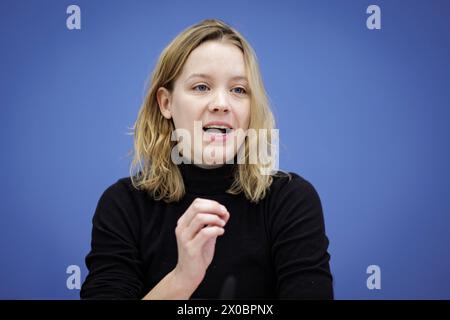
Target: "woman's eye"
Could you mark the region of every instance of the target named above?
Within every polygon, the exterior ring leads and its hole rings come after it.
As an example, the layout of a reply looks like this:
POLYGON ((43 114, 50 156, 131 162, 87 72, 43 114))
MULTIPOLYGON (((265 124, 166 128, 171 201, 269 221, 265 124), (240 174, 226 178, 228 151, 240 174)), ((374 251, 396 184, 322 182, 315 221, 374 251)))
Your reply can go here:
POLYGON ((239 91, 235 91, 236 93, 241 94, 245 94, 246 92, 244 88, 240 87, 237 87, 232 90, 235 90, 237 89, 239 91))
POLYGON ((199 91, 205 91, 209 88, 205 85, 198 85, 194 87, 194 90, 199 91))

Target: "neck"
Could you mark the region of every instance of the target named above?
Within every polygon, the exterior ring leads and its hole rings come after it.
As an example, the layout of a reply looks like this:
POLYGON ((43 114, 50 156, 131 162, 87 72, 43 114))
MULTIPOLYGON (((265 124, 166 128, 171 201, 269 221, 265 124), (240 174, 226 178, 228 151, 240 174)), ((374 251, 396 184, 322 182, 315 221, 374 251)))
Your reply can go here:
POLYGON ((225 164, 216 164, 218 163, 210 164, 202 164, 204 163, 198 164, 194 163, 192 160, 184 156, 182 156, 182 162, 186 164, 193 164, 198 167, 204 169, 213 169, 218 168, 223 166, 225 164))
POLYGON ((222 164, 214 164, 210 165, 202 164, 193 164, 203 169, 213 169, 218 168, 224 165, 222 164))
POLYGON ((207 195, 210 194, 214 194, 223 193, 230 188, 234 180, 234 175, 236 166, 231 164, 207 166, 201 165, 203 166, 182 163, 178 166, 181 172, 185 186, 187 192, 207 195))

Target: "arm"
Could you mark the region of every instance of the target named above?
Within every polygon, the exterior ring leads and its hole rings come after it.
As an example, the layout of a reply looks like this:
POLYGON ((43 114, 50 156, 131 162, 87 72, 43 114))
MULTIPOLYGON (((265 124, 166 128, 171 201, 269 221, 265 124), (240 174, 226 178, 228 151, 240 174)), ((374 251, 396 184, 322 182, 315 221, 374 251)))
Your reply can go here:
POLYGON ((275 266, 277 277, 277 289, 278 297, 282 299, 333 299, 332 277, 329 265, 330 256, 327 251, 329 242, 325 232, 324 220, 320 198, 313 186, 307 181, 293 173, 292 181, 285 178, 280 179, 276 193, 271 200, 271 221, 270 226, 272 242, 272 256, 275 266))
POLYGON ((177 266, 170 272, 148 293, 143 292, 144 284, 144 266, 140 258, 139 245, 140 218, 133 211, 132 198, 127 194, 127 190, 121 185, 115 184, 106 190, 99 200, 93 220, 91 251, 86 258, 86 263, 89 273, 81 289, 80 296, 84 299, 136 299, 144 297, 144 299, 188 299, 201 282, 214 253, 215 238, 224 232, 223 228, 229 216, 229 212, 222 212, 218 203, 209 200, 199 199, 193 203, 181 218, 175 231, 177 237, 179 258, 177 266), (205 224, 209 224, 207 228, 202 228, 205 224))
POLYGON ((224 228, 229 218, 229 212, 221 205, 217 202, 206 199, 197 198, 180 218, 177 223, 175 231, 177 240, 178 254, 178 261, 177 266, 152 289, 144 298, 145 300, 156 299, 189 299, 202 281, 214 255, 216 238, 224 233, 224 228))
POLYGON ((128 208, 133 208, 125 187, 116 183, 107 189, 99 199, 92 222, 92 231, 91 250, 86 257, 86 264, 89 271, 80 292, 80 298, 85 299, 136 299, 142 294, 143 282, 143 264, 140 258, 137 245, 139 230, 139 218, 128 208))
POLYGON ((198 286, 197 284, 187 279, 177 272, 177 269, 175 268, 162 279, 142 300, 185 300, 189 299, 198 286))

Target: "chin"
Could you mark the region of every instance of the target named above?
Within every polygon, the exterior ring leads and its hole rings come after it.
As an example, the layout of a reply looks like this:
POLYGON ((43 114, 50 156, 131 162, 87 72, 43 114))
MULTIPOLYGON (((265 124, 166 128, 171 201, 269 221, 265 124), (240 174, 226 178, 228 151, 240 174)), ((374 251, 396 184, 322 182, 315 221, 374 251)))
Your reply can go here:
POLYGON ((203 156, 202 158, 205 164, 223 164, 230 163, 230 164, 235 162, 234 159, 236 154, 234 150, 230 150, 227 152, 225 147, 221 148, 216 146, 212 147, 210 146, 203 149, 203 156), (213 154, 217 152, 220 154, 213 154), (214 153, 212 153, 212 150, 214 150, 214 153))

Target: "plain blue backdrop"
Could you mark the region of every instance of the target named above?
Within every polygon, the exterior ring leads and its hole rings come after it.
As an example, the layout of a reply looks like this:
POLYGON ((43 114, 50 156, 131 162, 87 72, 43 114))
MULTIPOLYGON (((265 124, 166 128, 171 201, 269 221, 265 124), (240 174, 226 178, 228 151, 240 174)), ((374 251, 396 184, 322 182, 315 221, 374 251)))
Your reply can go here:
POLYGON ((1 0, 0 5, 0 136, 1 142, 0 260, 0 298, 77 299, 80 291, 66 288, 67 265, 80 265, 83 280, 87 272, 83 261, 90 247, 91 219, 101 193, 119 178, 128 175, 132 137, 126 134, 136 118, 149 76, 162 49, 183 29, 206 18, 220 18, 240 30, 255 48, 280 131, 280 168, 299 173, 315 186, 321 198, 329 237, 336 299, 450 299, 450 127, 450 35, 450 3, 446 1, 364 1, 234 1, 25 1, 1 0), (381 30, 368 30, 366 9, 371 3, 381 7, 381 30), (72 3, 81 7, 81 30, 68 30, 66 9, 72 3), (381 267, 381 290, 368 290, 366 268, 373 264, 381 267))

